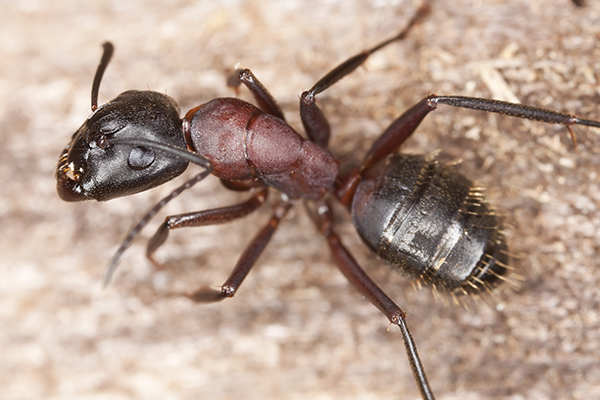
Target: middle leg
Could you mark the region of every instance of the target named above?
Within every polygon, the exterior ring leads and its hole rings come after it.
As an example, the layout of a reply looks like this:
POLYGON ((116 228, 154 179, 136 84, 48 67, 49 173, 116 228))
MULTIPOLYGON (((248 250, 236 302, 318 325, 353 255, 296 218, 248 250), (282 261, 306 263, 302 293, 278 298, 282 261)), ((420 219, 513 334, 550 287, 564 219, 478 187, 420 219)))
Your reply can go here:
POLYGON ((315 102, 315 97, 355 70, 367 60, 370 55, 394 42, 402 40, 406 37, 412 28, 418 24, 429 14, 430 8, 429 2, 425 1, 408 23, 400 32, 393 37, 380 43, 373 47, 351 57, 330 71, 315 83, 311 89, 302 93, 300 101, 300 107, 301 119, 306 132, 310 139, 325 147, 327 146, 330 135, 330 126, 325 116, 315 102))
POLYGON ((273 213, 267 224, 257 234, 243 252, 229 277, 219 291, 209 287, 202 287, 193 293, 185 296, 194 301, 203 303, 220 301, 224 299, 233 297, 265 248, 275 232, 281 219, 285 216, 291 207, 295 204, 295 200, 282 200, 275 205, 273 213))

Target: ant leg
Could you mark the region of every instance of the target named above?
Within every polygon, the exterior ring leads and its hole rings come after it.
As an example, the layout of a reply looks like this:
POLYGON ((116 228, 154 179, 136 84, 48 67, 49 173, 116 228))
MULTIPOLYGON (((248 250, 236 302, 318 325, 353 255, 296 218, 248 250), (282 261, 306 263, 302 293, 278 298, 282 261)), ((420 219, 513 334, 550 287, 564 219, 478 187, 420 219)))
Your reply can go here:
POLYGON ((399 306, 377 286, 358 264, 342 243, 339 237, 333 230, 333 214, 329 202, 323 201, 311 204, 308 210, 311 218, 319 230, 327 238, 335 264, 354 287, 385 315, 392 324, 397 325, 400 329, 410 365, 415 381, 423 399, 433 400, 434 396, 429 384, 413 338, 406 322, 406 315, 399 306))
POLYGON ((253 188, 256 188, 264 186, 264 184, 261 180, 250 179, 246 181, 233 181, 224 179, 220 179, 222 185, 226 188, 233 191, 247 191, 253 188))
POLYGON ((241 82, 250 90, 258 104, 259 108, 266 113, 273 115, 285 121, 284 114, 274 98, 267 89, 256 77, 251 71, 250 69, 238 69, 227 79, 227 85, 237 90, 241 82))
POLYGON ((583 125, 600 128, 600 121, 582 119, 572 115, 530 106, 488 99, 459 96, 445 96, 429 95, 409 109, 393 122, 375 142, 365 158, 361 170, 368 168, 398 149, 407 138, 411 136, 420 123, 429 112, 435 110, 438 104, 444 104, 456 107, 478 110, 549 123, 566 125, 575 141, 570 125, 583 125))
POLYGON ((233 297, 260 255, 270 240, 278 226, 280 221, 295 203, 295 200, 285 200, 278 203, 274 208, 273 215, 267 224, 253 239, 242 254, 230 276, 222 286, 220 291, 207 287, 203 287, 193 293, 185 296, 196 302, 217 302, 227 298, 233 297))
POLYGON ((346 206, 350 205, 355 189, 359 182, 361 172, 393 153, 410 137, 427 114, 437 108, 438 104, 444 104, 456 107, 473 109, 543 122, 565 125, 569 131, 576 146, 576 139, 570 125, 582 125, 600 128, 600 121, 582 119, 572 115, 525 105, 489 99, 455 96, 443 96, 429 95, 406 111, 389 126, 375 142, 367 154, 361 167, 353 171, 336 184, 335 193, 336 197, 346 206))
POLYGON ((146 256, 156 267, 160 264, 155 260, 154 255, 158 248, 164 244, 168 237, 169 231, 180 228, 205 226, 226 223, 246 216, 264 204, 268 195, 268 188, 264 187, 258 191, 249 199, 242 203, 231 206, 181 214, 167 217, 147 244, 146 256))
POLYGON ((328 88, 363 64, 370 55, 393 42, 401 40, 405 38, 413 27, 419 23, 428 15, 430 7, 428 2, 425 2, 419 9, 409 22, 398 34, 391 38, 382 42, 371 48, 351 57, 336 67, 315 83, 311 89, 302 93, 300 101, 300 110, 302 122, 306 132, 310 139, 326 148, 330 135, 330 127, 326 118, 315 102, 315 96, 324 91, 328 88))
POLYGON ((436 106, 429 102, 430 96, 428 96, 407 110, 390 125, 379 137, 374 143, 365 158, 361 167, 354 170, 341 180, 336 181, 335 195, 346 208, 350 206, 356 188, 360 180, 361 173, 365 169, 381 160, 397 150, 414 132, 421 122, 429 112, 435 110, 436 106))
POLYGON ((571 125, 581 125, 600 128, 600 121, 582 119, 570 114, 563 113, 531 106, 495 100, 460 96, 428 96, 428 100, 432 105, 443 104, 461 108, 466 108, 490 112, 526 119, 555 124, 565 125, 569 131, 575 146, 577 145, 576 138, 571 128, 571 125))

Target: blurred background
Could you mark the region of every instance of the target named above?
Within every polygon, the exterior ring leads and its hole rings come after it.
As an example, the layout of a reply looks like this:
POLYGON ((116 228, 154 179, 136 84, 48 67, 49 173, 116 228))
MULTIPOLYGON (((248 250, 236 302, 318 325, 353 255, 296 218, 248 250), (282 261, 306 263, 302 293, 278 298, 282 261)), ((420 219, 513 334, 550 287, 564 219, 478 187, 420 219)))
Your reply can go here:
MULTIPOLYGON (((179 101, 182 113, 215 97, 235 96, 224 81, 236 64, 250 68, 278 100, 291 124, 300 131, 297 97, 340 61, 398 32, 421 3, 406 0, 284 1, 79 1, 75 0, 0 2, 0 277, 0 399, 365 399, 418 398, 399 332, 346 282, 330 260, 328 249, 299 205, 290 214, 234 299, 207 306, 164 295, 170 291, 192 291, 201 284, 222 285, 250 237, 269 219, 268 206, 245 219, 227 225, 176 231, 158 254, 166 269, 157 272, 144 257, 145 242, 165 215, 235 203, 248 196, 227 191, 212 177, 170 204, 128 251, 112 284, 104 293, 99 289, 102 272, 121 239, 142 214, 181 181, 138 195, 105 203, 64 203, 56 196, 54 171, 60 152, 90 112, 91 83, 104 41, 112 40, 117 50, 101 84, 101 103, 128 89, 165 91, 179 101)), ((600 399, 600 179, 600 131, 575 126, 579 145, 576 151, 565 128, 440 106, 405 145, 405 152, 427 154, 440 149, 440 161, 464 160, 457 168, 487 187, 490 201, 501 209, 518 274, 524 277, 520 289, 486 305, 474 301, 461 308, 435 298, 429 290, 414 290, 409 280, 392 271, 363 247, 343 209, 338 211, 339 233, 367 271, 405 311, 432 386, 439 399, 600 399)), ((430 92, 506 99, 600 119, 600 1, 588 0, 587 8, 577 8, 568 0, 459 0, 451 2, 432 1, 432 14, 404 40, 372 56, 366 65, 318 98, 333 127, 332 151, 350 165, 359 161, 373 141, 395 117, 430 92)))

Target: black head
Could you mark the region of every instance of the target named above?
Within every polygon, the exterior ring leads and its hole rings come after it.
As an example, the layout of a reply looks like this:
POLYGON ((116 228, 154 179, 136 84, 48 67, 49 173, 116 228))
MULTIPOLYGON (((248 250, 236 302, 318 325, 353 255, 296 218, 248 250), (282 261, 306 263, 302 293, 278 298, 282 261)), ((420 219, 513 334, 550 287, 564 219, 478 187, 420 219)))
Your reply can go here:
POLYGON ((127 91, 100 107, 97 107, 98 90, 101 78, 112 54, 113 46, 107 42, 104 46, 105 51, 95 76, 92 92, 92 113, 72 137, 70 144, 65 147, 59 159, 57 170, 57 187, 60 197, 67 201, 79 201, 93 199, 103 201, 140 192, 160 185, 181 174, 187 167, 188 161, 169 150, 174 149, 180 152, 185 152, 186 148, 177 104, 172 98, 162 93, 147 91, 127 91))
POLYGON ((172 154, 156 150, 151 147, 137 145, 136 140, 143 139, 164 144, 181 149, 185 149, 185 145, 178 107, 174 100, 168 96, 160 93, 148 91, 127 91, 95 110, 73 136, 70 144, 62 152, 57 170, 58 192, 62 199, 68 201, 78 201, 92 199, 103 201, 140 192, 160 185, 179 175, 186 169, 188 162, 172 154))
POLYGON ((114 50, 113 45, 107 42, 93 82, 91 99, 92 113, 73 136, 70 143, 64 149, 59 159, 56 176, 59 196, 66 201, 98 200, 103 201, 140 192, 158 186, 180 175, 190 162, 203 167, 203 171, 173 191, 152 208, 130 231, 112 260, 105 274, 104 285, 108 284, 121 256, 135 237, 160 209, 177 196, 213 172, 213 166, 209 160, 187 148, 185 141, 177 104, 172 98, 164 94, 148 91, 128 91, 98 108, 97 103, 100 82, 114 50))

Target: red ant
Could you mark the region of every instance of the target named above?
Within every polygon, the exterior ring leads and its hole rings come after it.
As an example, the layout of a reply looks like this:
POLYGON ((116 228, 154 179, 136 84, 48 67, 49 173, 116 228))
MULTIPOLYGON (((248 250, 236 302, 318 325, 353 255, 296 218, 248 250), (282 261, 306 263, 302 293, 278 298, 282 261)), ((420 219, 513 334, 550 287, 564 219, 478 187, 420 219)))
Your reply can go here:
POLYGON ((369 278, 347 250, 334 230, 331 202, 336 199, 350 211, 356 228, 365 243, 378 255, 422 283, 455 295, 490 291, 503 282, 510 269, 507 248, 499 220, 485 200, 480 188, 448 166, 441 165, 429 157, 399 154, 398 150, 426 116, 440 104, 491 112, 566 126, 573 136, 570 125, 583 125, 600 128, 600 122, 534 107, 480 98, 429 95, 398 117, 374 143, 360 167, 343 176, 339 172, 339 161, 327 150, 330 134, 328 121, 316 104, 314 98, 360 66, 371 54, 392 43, 403 39, 429 12, 425 4, 397 35, 341 63, 300 96, 300 114, 308 139, 304 139, 290 127, 274 98, 247 68, 236 72, 237 85, 243 83, 253 94, 259 107, 235 98, 219 98, 190 110, 181 121, 177 103, 167 95, 150 91, 128 91, 98 108, 97 102, 99 85, 113 52, 113 45, 107 42, 92 85, 92 113, 62 152, 57 169, 58 194, 65 201, 97 200, 103 201, 140 192, 160 185, 183 173, 190 161, 205 169, 154 206, 130 232, 113 258, 105 274, 104 285, 108 284, 121 256, 136 235, 166 203, 210 174, 216 175, 228 189, 253 193, 249 199, 236 205, 167 217, 147 245, 147 257, 151 260, 172 229, 221 223, 247 216, 266 202, 270 187, 283 193, 268 222, 251 241, 220 291, 204 287, 187 297, 197 302, 214 302, 233 297, 286 214, 302 198, 306 202, 312 219, 329 244, 335 264, 352 284, 400 329, 417 386, 424 400, 434 398, 403 311, 369 278))

